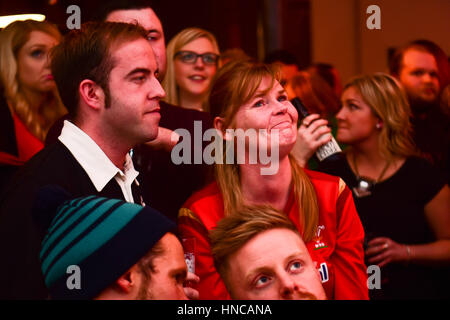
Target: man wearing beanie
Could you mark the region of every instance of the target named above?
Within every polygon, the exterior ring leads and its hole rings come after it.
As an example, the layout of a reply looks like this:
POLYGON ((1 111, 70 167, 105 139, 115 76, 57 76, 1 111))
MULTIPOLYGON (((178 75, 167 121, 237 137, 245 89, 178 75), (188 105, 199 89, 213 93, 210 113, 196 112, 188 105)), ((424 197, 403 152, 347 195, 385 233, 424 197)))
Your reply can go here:
MULTIPOLYGON (((117 300, 168 299, 172 300, 187 299, 182 285, 187 276, 187 268, 184 259, 182 246, 172 231, 176 228, 175 224, 156 210, 120 200, 106 198, 95 196, 89 196, 66 201, 57 208, 55 216, 42 243, 40 254, 41 267, 51 299, 100 299, 117 300)), ((41 213, 35 212, 36 218, 45 220, 41 213)), ((53 199, 62 197, 50 193, 53 199)), ((40 194, 47 192, 45 188, 40 194)))

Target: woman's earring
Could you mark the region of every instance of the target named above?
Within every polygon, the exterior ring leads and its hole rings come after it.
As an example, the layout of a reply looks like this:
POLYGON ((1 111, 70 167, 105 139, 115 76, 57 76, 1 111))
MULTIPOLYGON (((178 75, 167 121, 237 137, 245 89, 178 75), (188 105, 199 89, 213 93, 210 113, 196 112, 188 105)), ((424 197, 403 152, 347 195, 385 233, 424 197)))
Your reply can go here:
POLYGON ((382 127, 382 123, 380 122, 376 124, 376 128, 379 129, 383 128, 382 127))

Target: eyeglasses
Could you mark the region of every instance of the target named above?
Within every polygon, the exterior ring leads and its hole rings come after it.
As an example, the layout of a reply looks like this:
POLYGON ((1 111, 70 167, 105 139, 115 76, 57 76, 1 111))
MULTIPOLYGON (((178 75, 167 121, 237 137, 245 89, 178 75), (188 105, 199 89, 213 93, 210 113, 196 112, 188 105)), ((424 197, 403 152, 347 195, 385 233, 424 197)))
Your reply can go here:
POLYGON ((182 62, 191 64, 195 64, 198 58, 201 57, 202 60, 205 65, 216 65, 218 61, 219 57, 219 55, 210 52, 202 54, 198 54, 194 52, 190 51, 180 51, 176 53, 174 57, 179 57, 182 62))

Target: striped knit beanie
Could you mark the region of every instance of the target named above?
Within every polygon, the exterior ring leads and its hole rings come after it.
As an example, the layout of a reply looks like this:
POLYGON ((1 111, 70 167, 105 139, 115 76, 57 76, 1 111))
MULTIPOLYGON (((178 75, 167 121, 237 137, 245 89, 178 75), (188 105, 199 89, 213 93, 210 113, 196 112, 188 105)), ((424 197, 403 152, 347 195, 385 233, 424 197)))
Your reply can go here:
POLYGON ((175 224, 156 210, 120 200, 110 199, 94 196, 89 196, 65 202, 59 207, 54 218, 42 243, 40 255, 41 267, 47 287, 52 299, 91 299, 95 297, 110 285, 141 259, 166 233, 175 229, 175 224), (74 288, 69 285, 68 280, 71 275, 71 266, 76 266, 80 276, 81 288, 74 288))

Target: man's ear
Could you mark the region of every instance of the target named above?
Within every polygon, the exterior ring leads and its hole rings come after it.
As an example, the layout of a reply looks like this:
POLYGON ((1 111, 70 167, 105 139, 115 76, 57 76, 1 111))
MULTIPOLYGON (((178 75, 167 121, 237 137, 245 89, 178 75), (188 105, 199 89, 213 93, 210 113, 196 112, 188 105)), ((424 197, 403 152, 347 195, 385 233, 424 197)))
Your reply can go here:
POLYGON ((125 293, 129 293, 132 291, 139 285, 138 280, 140 275, 139 273, 138 266, 134 265, 116 280, 115 283, 116 288, 125 293))
POLYGON ((79 89, 80 99, 84 101, 84 103, 95 110, 99 110, 105 107, 105 95, 103 90, 100 85, 93 81, 88 79, 84 79, 79 85, 79 89))
POLYGON ((218 132, 219 135, 225 140, 231 140, 230 134, 226 132, 225 123, 225 119, 221 117, 215 117, 213 123, 214 126, 218 132))

